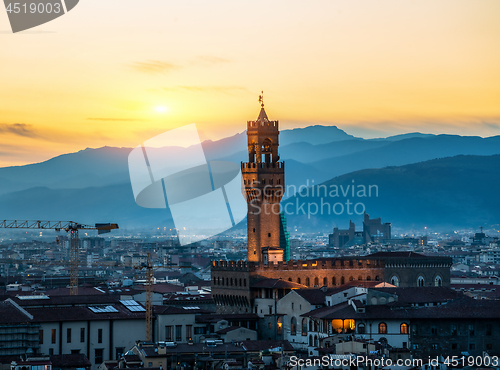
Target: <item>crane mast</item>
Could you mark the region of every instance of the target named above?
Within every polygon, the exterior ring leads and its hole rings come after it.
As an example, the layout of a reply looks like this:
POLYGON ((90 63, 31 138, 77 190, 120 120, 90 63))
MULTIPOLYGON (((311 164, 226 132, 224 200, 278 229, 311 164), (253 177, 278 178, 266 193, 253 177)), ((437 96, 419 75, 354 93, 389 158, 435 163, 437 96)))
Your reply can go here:
POLYGON ((103 233, 108 233, 113 229, 119 229, 118 224, 108 223, 100 223, 93 225, 95 226, 82 224, 71 221, 66 221, 14 220, 0 220, 0 228, 17 229, 46 229, 58 231, 64 230, 70 234, 70 295, 78 295, 78 280, 79 258, 79 230, 97 230, 99 235, 103 233))

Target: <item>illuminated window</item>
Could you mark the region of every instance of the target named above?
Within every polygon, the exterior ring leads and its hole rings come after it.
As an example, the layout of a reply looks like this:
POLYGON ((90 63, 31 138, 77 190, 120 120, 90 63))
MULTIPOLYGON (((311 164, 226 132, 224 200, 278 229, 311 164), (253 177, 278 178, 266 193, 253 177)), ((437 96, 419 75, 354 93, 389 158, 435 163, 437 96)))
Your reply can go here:
POLYGON ((400 333, 403 334, 408 334, 408 324, 406 323, 402 323, 400 326, 400 333))
POLYGON ((378 329, 378 333, 381 334, 387 334, 387 327, 386 323, 382 322, 379 325, 378 329))

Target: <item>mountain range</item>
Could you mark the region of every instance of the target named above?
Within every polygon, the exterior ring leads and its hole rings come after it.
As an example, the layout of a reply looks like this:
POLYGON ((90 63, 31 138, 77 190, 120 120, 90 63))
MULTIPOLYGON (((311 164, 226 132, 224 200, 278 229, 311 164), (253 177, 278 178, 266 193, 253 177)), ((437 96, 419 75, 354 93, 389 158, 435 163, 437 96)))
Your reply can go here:
MULTIPOLYGON (((280 158, 286 162, 286 184, 295 186, 323 184, 327 187, 354 184, 377 185, 379 196, 362 200, 367 212, 399 227, 441 226, 472 227, 498 223, 500 218, 498 189, 500 170, 500 136, 486 138, 465 136, 412 133, 370 140, 355 137, 334 126, 311 126, 300 129, 284 130, 280 132, 280 158)), ((103 147, 62 155, 44 162, 22 166, 0 168, 0 219, 70 219, 85 223, 106 222, 118 222, 123 227, 174 227, 168 210, 143 209, 135 204, 130 184, 127 158, 132 148, 103 147)), ((245 132, 220 140, 202 142, 207 160, 225 160, 236 162, 247 160, 245 132)), ((345 227, 350 219, 360 219, 360 215, 317 215, 304 219, 304 215, 288 215, 290 227, 321 231, 329 230, 335 225, 345 227)), ((297 195, 291 189, 285 202, 314 202, 319 199, 297 195)), ((183 148, 170 148, 174 152, 182 153, 183 148)))

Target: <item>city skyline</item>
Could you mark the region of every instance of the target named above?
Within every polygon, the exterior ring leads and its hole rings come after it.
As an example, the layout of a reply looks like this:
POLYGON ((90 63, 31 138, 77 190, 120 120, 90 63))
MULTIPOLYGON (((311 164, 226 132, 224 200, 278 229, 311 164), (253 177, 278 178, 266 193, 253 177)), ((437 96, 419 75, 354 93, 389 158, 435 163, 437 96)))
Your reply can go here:
POLYGON ((7 53, 2 55, 0 99, 0 166, 20 165, 42 161, 63 153, 104 146, 133 147, 136 143, 169 129, 194 122, 206 138, 217 139, 241 132, 241 117, 253 119, 257 104, 256 97, 263 89, 269 114, 279 118, 282 129, 318 124, 336 125, 352 135, 370 138, 412 132, 491 136, 500 134, 500 114, 498 110, 500 53, 496 45, 500 29, 495 17, 500 9, 498 2, 469 3, 464 1, 422 2, 401 1, 342 3, 319 1, 311 5, 298 2, 251 3, 234 5, 226 1, 167 4, 156 0, 141 8, 131 1, 119 1, 120 17, 113 17, 113 2, 105 7, 95 1, 85 1, 66 16, 32 30, 13 35, 7 31, 7 13, 0 13, 0 38, 7 53))

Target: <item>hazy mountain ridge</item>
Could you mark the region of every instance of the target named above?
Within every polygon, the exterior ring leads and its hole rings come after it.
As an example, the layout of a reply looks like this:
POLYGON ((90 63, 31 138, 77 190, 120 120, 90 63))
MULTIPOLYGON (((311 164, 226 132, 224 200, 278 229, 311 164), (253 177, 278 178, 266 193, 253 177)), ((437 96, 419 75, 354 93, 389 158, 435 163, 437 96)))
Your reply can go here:
MULTIPOLYGON (((314 126, 303 129, 285 130, 280 134, 280 159, 286 161, 286 185, 318 184, 325 181, 328 186, 353 180, 357 183, 376 184, 381 191, 378 199, 365 199, 368 212, 375 216, 381 216, 395 223, 406 224, 440 223, 475 226, 479 222, 498 222, 498 212, 491 207, 498 202, 499 195, 486 185, 471 184, 470 180, 476 177, 498 180, 499 165, 496 161, 500 152, 500 136, 487 138, 450 135, 432 135, 416 133, 398 135, 386 139, 366 140, 354 137, 335 127, 314 126), (482 217, 458 217, 464 213, 464 204, 481 205, 476 210, 482 217), (420 209, 425 202, 437 208, 433 214, 420 209), (453 209, 453 216, 446 220, 446 208, 453 209), (472 155, 482 155, 484 160, 476 163, 472 155), (456 179, 460 181, 466 188, 457 188, 456 179), (481 194, 474 194, 475 187, 481 189, 481 194), (420 197, 426 201, 421 203, 414 197, 420 197), (491 197, 491 202, 482 198, 491 197), (466 163, 475 163, 472 167, 466 163)), ((114 221, 126 226, 172 227, 169 211, 139 208, 134 202, 128 172, 128 158, 131 148, 103 147, 62 155, 41 163, 15 167, 0 168, 0 217, 7 218, 30 219, 34 218, 73 219, 82 222, 114 221)), ((246 161, 246 135, 242 133, 217 141, 204 141, 203 146, 208 160, 246 161)), ((290 224, 302 225, 323 230, 335 224, 344 227, 352 216, 326 217, 320 215, 308 220, 296 215, 289 215, 290 224)), ((174 153, 182 152, 183 148, 168 148, 174 153)), ((294 197, 285 202, 297 201, 294 197)))

